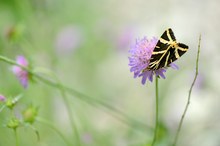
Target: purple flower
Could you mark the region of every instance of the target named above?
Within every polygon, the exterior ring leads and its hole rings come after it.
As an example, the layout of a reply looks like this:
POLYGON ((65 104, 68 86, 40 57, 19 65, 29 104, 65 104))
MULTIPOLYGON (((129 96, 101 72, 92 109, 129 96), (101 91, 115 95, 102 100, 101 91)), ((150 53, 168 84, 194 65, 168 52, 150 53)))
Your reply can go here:
MULTIPOLYGON (((133 72, 134 72, 134 78, 138 77, 142 77, 142 84, 144 85, 146 82, 146 80, 153 81, 153 75, 164 78, 165 80, 165 77, 164 73, 165 73, 167 68, 161 68, 157 70, 148 70, 147 68, 149 64, 152 53, 158 41, 158 39, 154 37, 152 39, 148 39, 145 37, 142 39, 137 39, 135 44, 133 45, 129 51, 129 52, 131 55, 129 58, 129 66, 131 66, 130 71, 133 72)), ((174 69, 178 69, 178 66, 172 63, 169 66, 173 68, 174 69)))
POLYGON ((6 101, 5 100, 6 98, 2 95, 0 95, 0 102, 6 101))
MULTIPOLYGON (((28 77, 29 75, 27 71, 18 66, 14 66, 13 69, 13 71, 16 76, 24 88, 27 88, 28 84, 28 77)), ((16 60, 17 64, 21 65, 25 67, 28 67, 28 62, 24 56, 17 56, 16 60)))

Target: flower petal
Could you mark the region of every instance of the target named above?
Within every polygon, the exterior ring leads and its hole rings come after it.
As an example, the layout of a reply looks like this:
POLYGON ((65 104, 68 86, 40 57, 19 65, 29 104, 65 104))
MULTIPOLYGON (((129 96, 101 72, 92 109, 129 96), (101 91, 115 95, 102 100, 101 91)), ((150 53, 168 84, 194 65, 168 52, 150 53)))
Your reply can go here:
MULTIPOLYGON (((28 75, 29 75, 27 71, 18 66, 13 66, 12 70, 13 72, 16 76, 20 82, 21 85, 25 88, 27 88, 28 84, 28 75)), ((29 66, 28 65, 28 62, 25 57, 20 55, 19 57, 18 55, 16 60, 17 64, 21 65, 25 67, 29 66)))
POLYGON ((152 70, 149 74, 148 78, 150 82, 151 81, 152 83, 153 79, 153 74, 154 74, 152 70))
POLYGON ((169 66, 174 69, 177 70, 180 68, 174 63, 171 63, 169 66))
POLYGON ((129 57, 128 56, 129 61, 130 71, 133 72, 134 72, 134 78, 138 77, 143 76, 142 80, 142 84, 144 84, 146 81, 148 79, 152 81, 153 76, 152 71, 148 72, 149 71, 145 72, 143 71, 148 67, 149 63, 153 50, 155 47, 158 41, 159 40, 155 38, 149 39, 146 37, 145 37, 141 39, 136 39, 136 41, 134 45, 132 45, 130 51, 129 49, 129 53, 132 55, 129 57))

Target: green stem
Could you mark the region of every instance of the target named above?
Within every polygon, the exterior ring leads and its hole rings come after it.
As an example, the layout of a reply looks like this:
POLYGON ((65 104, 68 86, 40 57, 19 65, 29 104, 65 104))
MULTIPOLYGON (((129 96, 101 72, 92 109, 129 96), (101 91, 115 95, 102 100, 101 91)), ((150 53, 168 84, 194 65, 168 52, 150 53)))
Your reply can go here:
POLYGON ((16 146, 19 146, 19 141, 17 131, 15 128, 14 130, 16 143, 16 146))
POLYGON ((75 124, 73 114, 70 103, 68 100, 65 89, 57 77, 54 73, 48 70, 43 69, 39 69, 42 71, 39 73, 45 73, 47 75, 51 76, 53 80, 54 79, 57 82, 55 83, 59 86, 57 88, 60 90, 62 98, 63 98, 65 106, 67 110, 68 116, 69 118, 72 131, 72 132, 76 137, 76 145, 79 146, 81 145, 80 141, 80 137, 78 132, 76 124, 75 124))
POLYGON ((34 125, 32 125, 28 123, 24 125, 27 126, 31 128, 35 133, 37 137, 37 140, 40 141, 40 135, 36 128, 34 127, 32 126, 34 125))
POLYGON ((37 79, 45 84, 58 89, 59 89, 61 85, 65 91, 71 95, 72 95, 85 102, 91 105, 95 105, 95 107, 99 106, 104 108, 112 112, 112 115, 119 119, 122 122, 132 127, 135 125, 139 127, 139 130, 146 132, 146 129, 151 130, 153 129, 144 123, 139 121, 132 118, 115 107, 104 101, 96 99, 95 101, 94 98, 80 92, 76 90, 66 86, 62 85, 47 78, 42 76, 42 75, 36 73, 30 68, 28 68, 16 63, 15 61, 8 58, 0 55, 0 61, 3 61, 9 64, 18 66, 27 71, 37 79))
POLYGON ((71 109, 71 106, 70 105, 64 89, 62 85, 60 83, 60 88, 61 94, 63 98, 64 102, 66 106, 69 117, 70 123, 71 121, 71 126, 72 130, 76 137, 76 144, 77 146, 81 146, 80 138, 79 133, 77 129, 77 127, 74 121, 73 113, 71 109))
POLYGON ((158 86, 158 77, 156 76, 155 88, 156 102, 156 110, 155 123, 154 136, 153 141, 151 145, 151 146, 155 146, 154 145, 156 142, 158 133, 159 123, 159 101, 158 86))
POLYGON ((55 131, 63 140, 66 144, 66 145, 70 146, 73 144, 70 144, 63 134, 52 124, 49 122, 39 117, 37 117, 37 121, 41 123, 46 125, 55 131))
POLYGON ((200 34, 199 39, 198 48, 196 62, 196 70, 195 74, 194 79, 189 90, 189 92, 187 102, 183 113, 180 121, 178 126, 177 133, 176 133, 174 141, 172 146, 176 146, 176 144, 178 140, 180 132, 182 127, 183 121, 185 117, 187 111, 190 104, 191 97, 191 93, 196 80, 198 75, 198 66, 199 62, 200 46, 201 40, 201 36, 200 34))

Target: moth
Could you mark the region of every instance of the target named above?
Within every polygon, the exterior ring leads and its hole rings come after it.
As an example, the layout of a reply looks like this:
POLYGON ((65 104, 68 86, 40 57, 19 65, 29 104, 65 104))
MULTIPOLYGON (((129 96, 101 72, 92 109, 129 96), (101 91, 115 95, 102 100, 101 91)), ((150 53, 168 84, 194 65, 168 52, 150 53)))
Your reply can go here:
POLYGON ((170 64, 182 56, 188 50, 188 46, 182 43, 178 43, 171 28, 169 28, 164 32, 158 41, 154 49, 149 63, 148 70, 157 70, 161 68, 169 66, 170 64))

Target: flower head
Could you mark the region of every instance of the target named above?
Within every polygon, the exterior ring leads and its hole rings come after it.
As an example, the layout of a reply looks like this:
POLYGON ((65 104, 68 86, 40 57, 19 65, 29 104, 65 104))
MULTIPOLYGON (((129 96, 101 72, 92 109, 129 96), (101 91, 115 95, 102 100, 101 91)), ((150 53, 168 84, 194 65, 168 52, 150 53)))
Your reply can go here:
MULTIPOLYGON (((153 75, 155 75, 159 77, 165 78, 165 77, 164 73, 166 72, 166 68, 164 67, 157 70, 149 70, 148 67, 151 57, 153 51, 158 41, 158 39, 154 37, 150 39, 148 39, 145 37, 142 39, 137 39, 135 44, 133 45, 129 51, 129 52, 131 55, 129 58, 129 66, 131 66, 130 71, 133 72, 134 72, 134 78, 138 77, 142 77, 142 84, 146 84, 146 80, 153 81, 153 75)), ((169 65, 174 69, 178 69, 178 67, 174 64, 173 63, 169 65)))
POLYGON ((2 102, 6 100, 5 96, 1 95, 0 96, 0 102, 2 102))
MULTIPOLYGON (((13 71, 16 76, 24 88, 27 88, 28 84, 28 77, 29 75, 27 71, 18 66, 14 66, 13 69, 13 71)), ((28 67, 28 62, 24 56, 17 56, 16 60, 17 64, 21 65, 25 67, 28 67)))
POLYGON ((26 108, 23 112, 23 117, 24 121, 31 124, 35 122, 38 112, 38 108, 35 107, 31 105, 30 106, 26 108))
POLYGON ((21 123, 20 123, 19 119, 15 118, 13 118, 9 120, 7 124, 7 127, 15 130, 19 127, 21 123))

